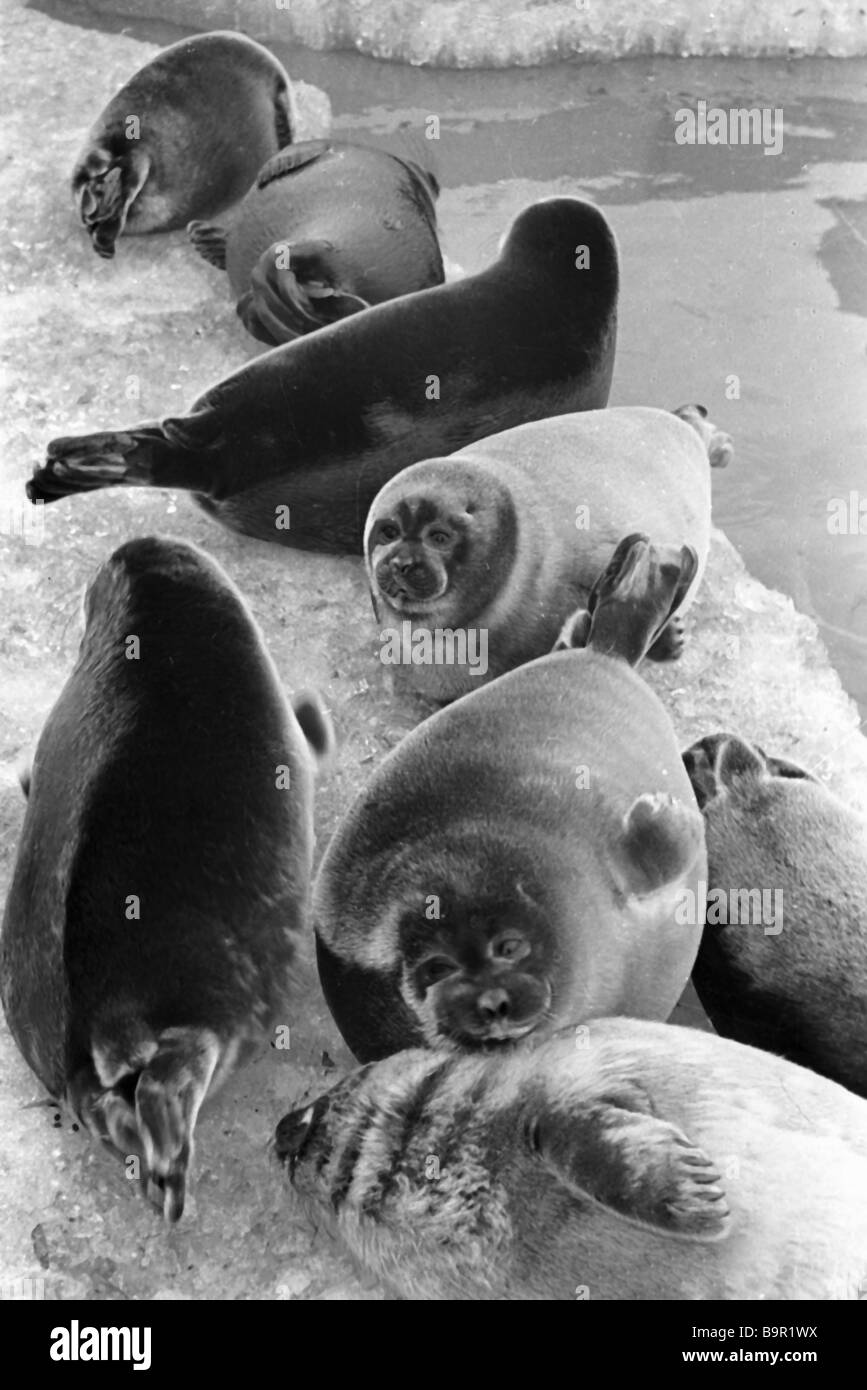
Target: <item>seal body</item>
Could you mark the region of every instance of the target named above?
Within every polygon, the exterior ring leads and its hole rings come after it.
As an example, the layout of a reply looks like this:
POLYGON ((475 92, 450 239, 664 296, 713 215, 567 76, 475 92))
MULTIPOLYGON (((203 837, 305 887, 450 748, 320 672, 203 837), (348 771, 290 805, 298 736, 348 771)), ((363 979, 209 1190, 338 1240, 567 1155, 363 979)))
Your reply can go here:
POLYGON ((73 170, 72 191, 82 221, 98 254, 112 258, 118 236, 169 230, 184 226, 190 218, 217 215, 244 196, 264 163, 293 138, 293 114, 289 79, 283 67, 267 49, 239 33, 218 31, 186 38, 159 53, 115 95, 93 126, 73 170))
MULTIPOLYGON (((618 579, 593 616, 601 649, 565 650, 527 664, 442 710, 419 726, 382 762, 338 828, 320 867, 314 890, 314 919, 320 977, 329 1006, 349 1048, 363 1062, 418 1043, 470 1048, 548 1034, 563 1023, 615 1013, 666 1019, 688 980, 702 928, 681 922, 683 890, 698 894, 706 867, 702 824, 667 713, 623 657, 605 648, 610 620, 620 641, 651 584, 639 574, 639 599, 616 611, 635 571, 618 579)), ((651 636, 679 597, 673 586, 645 631, 651 636)))
MULTIPOLYGON (((524 425, 478 442, 446 458, 417 462, 389 481, 372 503, 365 530, 364 549, 374 607, 382 630, 455 634, 451 645, 441 642, 429 663, 404 658, 410 683, 429 698, 448 701, 520 664, 549 652, 566 617, 586 601, 596 578, 624 534, 638 529, 661 545, 690 544, 698 558, 698 570, 681 608, 689 605, 701 580, 709 547, 711 504, 709 467, 728 462, 731 440, 708 423, 701 407, 686 407, 673 414, 649 408, 626 407, 561 416, 524 425), (486 661, 470 661, 484 641, 486 661)), ((648 654, 662 660, 678 655, 682 644, 681 625, 673 618, 648 654)))
POLYGON ((120 1153, 142 1156, 153 1196, 173 1221, 182 1213, 196 1117, 204 1098, 285 1009, 297 936, 305 925, 312 854, 312 784, 315 753, 327 748, 328 730, 314 700, 298 701, 298 718, 288 706, 258 631, 237 591, 215 563, 192 546, 159 537, 125 543, 100 569, 87 591, 86 626, 77 663, 42 731, 30 777, 28 805, 2 929, 0 984, 8 1024, 23 1056, 53 1098, 68 1102, 87 1126, 120 1153))
POLYGON ((276 1131, 276 1150, 292 1177, 296 1198, 396 1294, 412 1300, 690 1300, 859 1299, 867 1293, 867 1104, 845 1089, 779 1058, 697 1030, 624 1019, 603 1019, 532 1047, 479 1058, 413 1050, 362 1069, 317 1101, 285 1117, 276 1131))
POLYGON ((123 431, 55 440, 27 488, 33 502, 110 485, 148 485, 187 489, 223 524, 264 539, 309 549, 359 553, 369 505, 385 481, 413 461, 443 454, 525 420, 605 406, 613 370, 618 272, 616 246, 600 211, 576 199, 554 199, 531 205, 513 222, 497 262, 480 274, 390 301, 266 353, 205 393, 189 415, 123 431), (589 246, 589 268, 576 269, 575 246, 589 246))
POLYGON ((269 346, 285 342, 372 305, 444 282, 443 264, 437 236, 435 206, 439 186, 434 176, 414 161, 371 148, 324 140, 295 144, 267 162, 226 228, 195 222, 189 228, 192 243, 206 259, 226 270, 241 320, 252 335, 269 346))
POLYGON ((769 756, 743 739, 720 733, 698 741, 683 755, 705 818, 708 853, 707 921, 693 974, 696 990, 715 1028, 722 1034, 783 1055, 867 1096, 867 824, 816 780, 795 765, 769 756))

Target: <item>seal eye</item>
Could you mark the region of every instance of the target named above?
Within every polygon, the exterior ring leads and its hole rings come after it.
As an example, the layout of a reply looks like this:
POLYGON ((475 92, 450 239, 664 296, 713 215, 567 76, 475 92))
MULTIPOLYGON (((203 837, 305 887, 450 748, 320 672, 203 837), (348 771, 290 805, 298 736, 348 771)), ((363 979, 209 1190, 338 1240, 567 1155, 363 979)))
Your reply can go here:
POLYGON ((420 985, 425 990, 434 984, 454 973, 457 969, 456 963, 449 958, 442 956, 436 956, 422 962, 417 971, 417 978, 420 985))
POLYGON ((530 952, 523 938, 517 937, 504 937, 494 943, 492 949, 493 955, 507 961, 514 961, 523 957, 530 952))
POLYGON ((400 529, 396 524, 389 522, 385 522, 380 525, 378 535, 381 542, 390 542, 399 538, 400 534, 400 529))

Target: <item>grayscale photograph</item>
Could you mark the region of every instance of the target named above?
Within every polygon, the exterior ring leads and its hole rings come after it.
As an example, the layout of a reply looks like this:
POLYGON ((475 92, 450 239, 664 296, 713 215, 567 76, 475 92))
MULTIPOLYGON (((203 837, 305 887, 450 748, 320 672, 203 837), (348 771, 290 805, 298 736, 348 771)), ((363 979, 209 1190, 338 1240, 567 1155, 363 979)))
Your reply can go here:
POLYGON ((831 1364, 823 1305, 867 1300, 867 5, 852 0, 1 0, 3 400, 0 482, 0 1296, 41 1317, 39 1364, 114 1361, 161 1373, 178 1316, 157 1303, 538 1301, 669 1304, 648 1369, 711 1361, 831 1364))

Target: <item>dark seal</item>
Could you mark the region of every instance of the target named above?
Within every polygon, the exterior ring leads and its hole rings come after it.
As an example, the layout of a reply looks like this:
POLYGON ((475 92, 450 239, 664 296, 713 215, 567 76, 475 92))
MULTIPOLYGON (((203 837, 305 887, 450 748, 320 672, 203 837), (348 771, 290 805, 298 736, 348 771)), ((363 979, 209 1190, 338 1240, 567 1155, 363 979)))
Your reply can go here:
POLYGON ((31 501, 45 501, 110 485, 154 486, 187 489, 223 524, 263 539, 307 549, 359 553, 369 504, 388 479, 412 462, 449 453, 483 437, 531 419, 603 407, 607 402, 614 362, 618 268, 616 246, 607 222, 597 208, 575 199, 557 198, 532 205, 514 220, 497 261, 480 274, 384 303, 260 356, 206 392, 187 415, 123 430, 55 440, 27 487, 31 501))
POLYGON ((87 591, 85 629, 78 660, 41 733, 29 782, 29 799, 0 940, 0 982, 7 1021, 23 1056, 53 1098, 67 1101, 85 1124, 121 1154, 141 1157, 151 1194, 172 1221, 182 1213, 199 1106, 272 1023, 284 1018, 295 945, 304 928, 312 850, 313 755, 328 749, 329 729, 314 698, 304 697, 291 712, 265 645, 239 593, 212 559, 186 543, 150 537, 127 542, 101 567, 87 591))
POLYGON ((256 339, 270 345, 284 343, 378 303, 443 283, 444 273, 436 226, 435 201, 439 190, 435 175, 414 161, 371 148, 323 140, 295 144, 267 162, 226 228, 193 221, 188 229, 192 243, 205 259, 226 271, 241 321, 256 339))
POLYGON ((797 764, 768 755, 742 738, 720 733, 699 740, 683 756, 705 819, 708 854, 707 921, 693 974, 697 993, 718 1033, 781 1054, 867 1097, 867 823, 797 764))
POLYGON ((164 231, 184 226, 191 218, 216 216, 244 196, 263 164, 293 138, 293 118, 289 79, 282 65, 266 48, 240 34, 221 31, 188 37, 161 52, 130 79, 109 103, 91 129, 73 170, 72 191, 79 213, 97 254, 111 258, 120 235, 164 231))

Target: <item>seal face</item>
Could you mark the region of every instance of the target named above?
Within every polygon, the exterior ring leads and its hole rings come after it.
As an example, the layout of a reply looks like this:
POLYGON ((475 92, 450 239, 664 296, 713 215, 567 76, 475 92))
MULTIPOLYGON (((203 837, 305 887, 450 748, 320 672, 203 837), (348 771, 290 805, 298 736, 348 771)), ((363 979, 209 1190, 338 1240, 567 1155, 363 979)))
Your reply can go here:
POLYGON ((319 975, 330 1008, 349 1047, 361 1061, 421 1043, 472 1049, 547 1033, 562 1023, 612 1013, 667 1018, 688 978, 702 929, 675 919, 682 889, 696 893, 705 866, 702 824, 666 713, 627 663, 639 660, 695 578, 696 555, 651 547, 643 536, 622 541, 591 595, 581 650, 562 651, 521 667, 434 715, 407 737, 380 766, 339 827, 324 857, 313 892, 319 975))
POLYGON ((190 218, 216 215, 240 200, 265 162, 292 139, 293 121, 289 79, 283 67, 266 48, 240 34, 220 31, 188 37, 161 52, 130 79, 105 108, 91 130, 73 171, 72 191, 80 217, 99 256, 112 258, 118 236, 169 230, 186 225, 190 218))
POLYGON ((589 204, 569 198, 539 202, 520 214, 507 235, 498 261, 478 275, 391 300, 260 356, 203 395, 189 415, 122 431, 55 440, 27 488, 33 502, 106 486, 145 485, 189 489, 211 515, 236 530, 300 548, 358 553, 369 505, 386 480, 415 460, 442 455, 526 420, 603 407, 607 402, 614 360, 618 274, 616 245, 603 215, 589 204), (576 269, 575 246, 589 247, 589 265, 576 269))
POLYGON ((296 1202, 341 1238, 351 1252, 400 1297, 422 1300, 479 1300, 859 1298, 865 1274, 867 1150, 867 1104, 841 1088, 781 1059, 696 1030, 619 1018, 600 1019, 529 1048, 472 1057, 411 1050, 357 1071, 328 1093, 286 1116, 276 1128, 275 1149, 291 1180, 296 1202))
POLYGON ((204 258, 226 270, 241 320, 252 336, 269 345, 283 343, 379 303, 444 282, 444 270, 436 229, 435 201, 439 190, 435 176, 416 161, 371 148, 323 140, 295 144, 269 160, 233 215, 229 229, 194 221, 188 229, 192 243, 204 258))
MULTIPOLYGON (((690 545, 698 557, 698 570, 680 611, 690 604, 701 581, 709 548, 711 499, 708 467, 726 464, 732 452, 730 438, 708 423, 701 407, 684 407, 674 413, 646 408, 625 407, 557 416, 494 435, 445 458, 417 462, 390 480, 373 501, 365 530, 364 548, 373 604, 381 630, 450 633, 468 660, 450 660, 452 647, 440 645, 443 661, 406 660, 408 681, 429 698, 448 701, 550 650, 567 616, 586 604, 595 579, 608 562, 620 537, 637 527, 659 545, 690 545), (483 642, 486 661, 469 661, 483 642)), ((683 645, 682 620, 674 616, 647 654, 656 661, 679 656, 683 645)))
POLYGON ((119 1153, 141 1156, 153 1196, 174 1221, 183 1209, 196 1117, 201 1103, 285 1007, 297 935, 304 925, 312 854, 312 784, 314 757, 328 746, 328 727, 313 697, 298 700, 298 718, 288 707, 264 644, 238 592, 215 563, 191 545, 148 537, 126 543, 101 567, 87 591, 85 631, 76 665, 46 723, 35 753, 26 814, 0 940, 0 990, 9 1026, 25 1059, 54 1099, 67 1101, 86 1125, 119 1153))
POLYGON ((693 974, 697 992, 716 1030, 726 1036, 779 1053, 867 1097, 867 824, 799 766, 770 756, 740 737, 719 733, 699 740, 684 753, 684 760, 705 819, 708 853, 707 921, 693 974))

